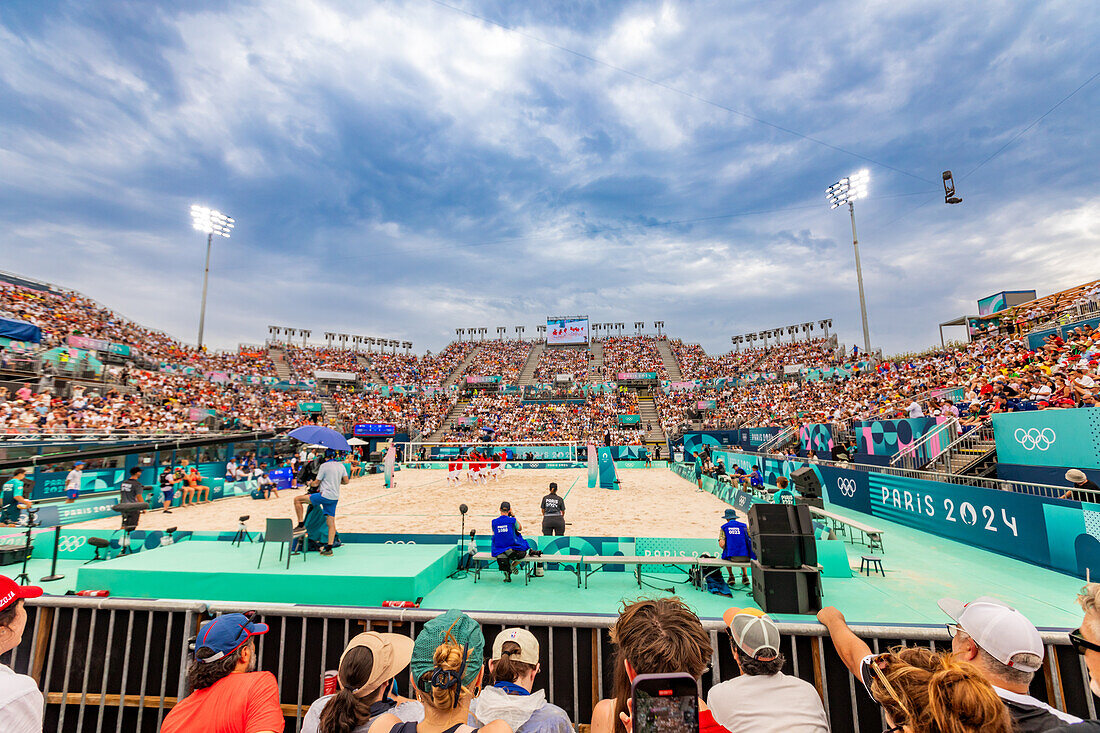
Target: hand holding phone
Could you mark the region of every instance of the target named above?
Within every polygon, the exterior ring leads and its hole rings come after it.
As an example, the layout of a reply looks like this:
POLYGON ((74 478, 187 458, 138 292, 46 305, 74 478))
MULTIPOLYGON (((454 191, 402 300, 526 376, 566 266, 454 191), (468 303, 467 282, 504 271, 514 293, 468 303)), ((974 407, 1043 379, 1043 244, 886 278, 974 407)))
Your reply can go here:
POLYGON ((697 680, 685 673, 637 675, 632 683, 632 694, 629 703, 630 717, 622 715, 624 725, 630 733, 699 733, 699 702, 700 688, 697 680))

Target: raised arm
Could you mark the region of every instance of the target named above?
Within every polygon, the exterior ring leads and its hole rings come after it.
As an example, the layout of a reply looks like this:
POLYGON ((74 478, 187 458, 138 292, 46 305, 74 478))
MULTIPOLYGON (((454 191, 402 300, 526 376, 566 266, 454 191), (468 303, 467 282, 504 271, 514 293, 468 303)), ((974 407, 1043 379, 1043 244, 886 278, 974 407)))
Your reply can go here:
POLYGON ((855 635, 848 626, 842 613, 834 607, 829 606, 822 609, 817 615, 819 622, 826 626, 833 644, 842 661, 853 675, 860 677, 860 662, 867 656, 873 654, 867 643, 855 635))

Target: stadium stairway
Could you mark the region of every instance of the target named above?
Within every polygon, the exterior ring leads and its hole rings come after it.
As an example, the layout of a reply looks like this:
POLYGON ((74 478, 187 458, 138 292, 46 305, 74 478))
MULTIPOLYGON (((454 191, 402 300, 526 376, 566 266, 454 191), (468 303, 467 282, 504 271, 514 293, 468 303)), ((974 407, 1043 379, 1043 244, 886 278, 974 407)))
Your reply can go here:
POLYGON ((682 373, 677 359, 671 348, 667 337, 662 337, 657 342, 657 349, 661 356, 669 381, 683 381, 682 373))
POLYGON ((335 405, 329 395, 319 395, 318 398, 322 405, 322 410, 323 424, 328 425, 337 425, 338 421, 338 413, 335 405))
POLYGON ((285 357, 285 352, 280 348, 272 346, 268 350, 268 356, 273 365, 279 380, 288 382, 291 378, 291 371, 285 357))
POLYGON ((427 438, 427 442, 436 442, 441 441, 448 428, 452 423, 456 419, 462 415, 469 404, 469 399, 463 398, 456 402, 451 408, 445 416, 438 429, 427 438))
POLYGON ((652 426, 652 429, 646 431, 644 441, 647 445, 657 443, 662 444, 666 444, 666 437, 653 398, 649 396, 638 394, 638 406, 640 418, 643 425, 647 424, 652 426))
POLYGON ((464 372, 467 366, 471 364, 483 347, 480 344, 472 350, 464 361, 456 367, 454 371, 447 377, 442 386, 448 387, 454 384, 464 372))
POLYGON ((593 378, 600 374, 604 366, 604 352, 602 343, 596 340, 592 340, 589 346, 592 356, 588 371, 589 381, 600 381, 593 378))
POLYGON ((357 362, 366 374, 369 382, 373 384, 384 384, 383 380, 380 374, 374 370, 369 359, 360 353, 356 355, 357 362))
POLYGON ((518 377, 518 384, 522 386, 531 385, 535 383, 534 376, 536 369, 542 354, 546 347, 544 342, 539 341, 534 344, 529 353, 527 360, 518 377))

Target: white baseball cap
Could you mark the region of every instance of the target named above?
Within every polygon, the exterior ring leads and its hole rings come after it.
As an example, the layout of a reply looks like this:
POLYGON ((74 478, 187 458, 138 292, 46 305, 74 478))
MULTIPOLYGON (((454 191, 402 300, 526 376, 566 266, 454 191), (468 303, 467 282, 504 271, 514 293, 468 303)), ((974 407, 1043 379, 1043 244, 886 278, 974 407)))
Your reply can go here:
POLYGON ((1019 612, 995 598, 982 596, 966 604, 956 599, 945 598, 938 601, 939 607, 949 616, 974 640, 976 644, 1004 665, 1027 672, 1037 671, 1041 666, 1041 661, 1045 656, 1045 649, 1039 633, 1035 626, 1019 612), (1013 657, 1023 653, 1034 654, 1040 658, 1040 665, 1029 665, 1011 661, 1013 657))
POLYGON ((726 609, 722 619, 729 629, 734 642, 747 656, 755 659, 768 660, 777 658, 779 654, 780 634, 773 621, 761 610, 754 608, 734 608, 726 609))
POLYGON ((507 658, 520 662, 533 665, 539 664, 539 643, 531 632, 522 628, 508 628, 499 633, 495 638, 492 649, 491 660, 499 660, 504 657, 503 647, 506 642, 515 642, 519 647, 519 652, 509 654, 507 658))

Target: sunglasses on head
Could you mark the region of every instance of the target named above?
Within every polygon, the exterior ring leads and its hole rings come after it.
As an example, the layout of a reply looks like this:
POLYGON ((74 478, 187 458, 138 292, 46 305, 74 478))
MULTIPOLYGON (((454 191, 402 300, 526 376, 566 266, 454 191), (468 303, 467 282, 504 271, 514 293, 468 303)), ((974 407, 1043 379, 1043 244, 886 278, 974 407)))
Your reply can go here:
MULTIPOLYGON (((907 708, 898 695, 891 684, 887 679, 883 670, 889 663, 893 655, 888 652, 874 657, 871 661, 871 668, 874 674, 888 695, 900 709, 904 716, 904 720, 908 720, 910 716, 907 708)), ((903 720, 903 722, 883 731, 883 733, 897 733, 903 729, 905 724, 903 720)))

